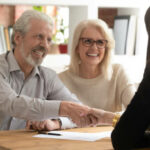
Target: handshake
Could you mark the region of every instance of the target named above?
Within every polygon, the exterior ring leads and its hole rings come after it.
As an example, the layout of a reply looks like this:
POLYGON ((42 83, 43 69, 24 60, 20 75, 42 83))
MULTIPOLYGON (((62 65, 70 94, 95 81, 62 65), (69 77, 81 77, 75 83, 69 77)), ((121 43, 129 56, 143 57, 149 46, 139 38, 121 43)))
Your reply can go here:
POLYGON ((91 108, 87 106, 80 104, 71 102, 63 101, 65 102, 61 102, 59 115, 71 118, 73 122, 77 124, 78 127, 96 126, 99 125, 112 125, 113 119, 115 117, 115 113, 110 112, 102 110, 102 109, 91 108))
MULTIPOLYGON (((85 127, 101 125, 112 125, 114 119, 116 114, 111 112, 105 111, 101 109, 91 108, 85 105, 84 105, 77 103, 65 101, 62 101, 60 105, 59 114, 59 116, 63 117, 67 117, 71 119, 77 126, 78 127, 85 127)), ((41 121, 27 121, 26 127, 27 129, 42 130, 51 130, 60 129, 61 127, 61 125, 58 119, 54 120, 48 119, 49 120, 41 121)))

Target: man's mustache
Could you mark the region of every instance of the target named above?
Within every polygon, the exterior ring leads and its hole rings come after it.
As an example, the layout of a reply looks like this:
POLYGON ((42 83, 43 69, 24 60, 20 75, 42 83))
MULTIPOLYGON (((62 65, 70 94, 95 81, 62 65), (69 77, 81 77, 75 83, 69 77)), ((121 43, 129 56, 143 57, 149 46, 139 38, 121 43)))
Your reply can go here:
POLYGON ((45 52, 48 51, 45 47, 41 46, 38 46, 33 49, 34 51, 39 50, 41 50, 45 52))

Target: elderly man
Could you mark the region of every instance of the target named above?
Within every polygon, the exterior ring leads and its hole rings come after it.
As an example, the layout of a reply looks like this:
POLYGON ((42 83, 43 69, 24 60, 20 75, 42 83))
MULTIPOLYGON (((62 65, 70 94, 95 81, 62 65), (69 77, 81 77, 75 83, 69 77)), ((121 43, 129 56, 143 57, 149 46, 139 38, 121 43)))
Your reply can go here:
POLYGON ((0 130, 4 130, 17 129, 25 128, 27 120, 31 120, 27 126, 32 125, 32 120, 41 121, 41 126, 39 123, 38 125, 33 123, 34 128, 39 129, 49 129, 51 130, 60 128, 61 125, 60 122, 62 123, 62 128, 65 128, 65 122, 69 123, 69 119, 70 117, 75 124, 71 127, 77 126, 82 127, 89 125, 100 123, 111 122, 114 116, 111 112, 107 121, 107 116, 110 112, 105 112, 101 110, 92 109, 79 103, 79 102, 64 86, 60 81, 55 72, 47 68, 42 67, 40 65, 44 58, 47 54, 51 46, 52 32, 52 22, 48 16, 43 13, 31 10, 25 12, 17 21, 14 26, 14 29, 12 37, 14 47, 12 51, 6 53, 0 56, 0 130), (55 117, 64 116, 69 118, 61 118, 61 121, 55 117), (42 122, 47 119, 49 120, 44 123, 42 122), (51 121, 50 118, 54 118, 51 121))

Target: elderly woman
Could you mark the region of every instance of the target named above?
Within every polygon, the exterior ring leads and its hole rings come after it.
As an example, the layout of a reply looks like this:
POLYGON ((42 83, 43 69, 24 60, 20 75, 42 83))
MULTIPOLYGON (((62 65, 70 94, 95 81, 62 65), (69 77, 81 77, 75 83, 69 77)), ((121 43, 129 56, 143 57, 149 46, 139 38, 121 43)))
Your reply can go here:
POLYGON ((115 112, 122 111, 128 105, 134 94, 136 89, 133 84, 129 79, 125 71, 121 65, 117 64, 111 64, 112 53, 115 43, 111 33, 107 25, 104 21, 96 19, 98 20, 85 20, 79 23, 74 32, 72 47, 71 54, 71 62, 69 66, 68 70, 65 71, 59 74, 60 78, 66 86, 73 93, 79 98, 81 102, 91 107, 103 109, 109 111, 115 112))

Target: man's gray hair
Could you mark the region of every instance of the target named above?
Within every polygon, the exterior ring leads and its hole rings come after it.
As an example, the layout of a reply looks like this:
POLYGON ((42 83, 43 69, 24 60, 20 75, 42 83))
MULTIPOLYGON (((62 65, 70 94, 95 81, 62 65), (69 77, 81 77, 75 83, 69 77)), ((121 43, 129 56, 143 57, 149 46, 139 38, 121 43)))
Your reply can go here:
POLYGON ((28 10, 24 12, 21 16, 16 22, 13 27, 12 42, 13 46, 15 46, 14 37, 14 36, 16 32, 20 32, 23 36, 26 32, 28 32, 30 25, 30 20, 33 19, 37 19, 47 22, 53 29, 53 21, 49 16, 44 13, 34 10, 28 10))

